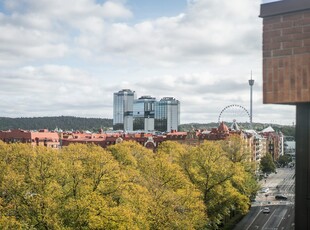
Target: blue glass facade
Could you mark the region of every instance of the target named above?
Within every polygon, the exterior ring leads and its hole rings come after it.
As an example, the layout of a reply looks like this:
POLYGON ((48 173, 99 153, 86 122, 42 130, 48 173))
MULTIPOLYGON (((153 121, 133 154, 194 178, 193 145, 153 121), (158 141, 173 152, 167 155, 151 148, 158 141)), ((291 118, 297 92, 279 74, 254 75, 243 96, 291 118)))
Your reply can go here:
POLYGON ((154 121, 155 113, 155 108, 156 98, 154 98, 150 96, 143 96, 134 101, 133 117, 134 115, 134 125, 133 123, 134 130, 154 131, 154 125, 155 119, 154 121))
POLYGON ((178 127, 180 123, 180 102, 174 98, 172 97, 165 97, 160 100, 160 101, 156 103, 155 110, 155 129, 158 131, 169 132, 172 130, 178 130, 178 127))
POLYGON ((130 89, 124 89, 116 93, 114 93, 113 102, 113 129, 115 130, 119 130, 132 131, 133 129, 133 104, 136 96, 135 95, 135 91, 131 91, 130 89))
POLYGON ((113 129, 115 130, 134 131, 132 130, 151 131, 155 131, 169 132, 172 130, 177 130, 180 123, 180 102, 172 97, 163 97, 160 101, 156 101, 156 98, 149 96, 143 96, 138 99, 135 99, 135 92, 128 89, 124 89, 114 94, 113 111, 113 129))

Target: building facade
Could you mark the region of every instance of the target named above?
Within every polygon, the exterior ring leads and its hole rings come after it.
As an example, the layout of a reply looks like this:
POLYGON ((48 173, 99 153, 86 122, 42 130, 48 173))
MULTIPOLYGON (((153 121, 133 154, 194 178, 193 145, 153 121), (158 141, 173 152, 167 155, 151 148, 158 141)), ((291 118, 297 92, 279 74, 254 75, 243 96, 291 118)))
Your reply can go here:
POLYGON ((277 161, 280 156, 284 154, 284 137, 282 133, 280 132, 275 132, 275 130, 270 126, 260 132, 260 135, 266 139, 266 148, 268 153, 271 154, 272 157, 274 161, 277 161))
POLYGON ((285 104, 296 105, 296 163, 295 186, 295 229, 310 229, 310 167, 310 147, 309 143, 310 135, 310 119, 310 68, 310 0, 284 0, 261 5, 260 16, 263 20, 263 102, 270 104, 285 104))
POLYGON ((180 102, 174 98, 172 97, 165 97, 156 103, 155 110, 155 130, 165 132, 170 132, 171 130, 175 130, 177 131, 180 124, 180 102))
POLYGON ((120 91, 115 93, 114 92, 113 103, 113 129, 115 130, 119 130, 132 131, 133 129, 133 106, 135 98, 136 98, 135 91, 131 91, 130 89, 124 89, 120 91))
POLYGON ((56 149, 60 147, 60 139, 58 133, 54 132, 51 132, 45 129, 44 129, 37 131, 30 131, 18 129, 13 129, 15 130, 1 131, 0 132, 0 141, 2 141, 6 143, 28 143, 34 146, 45 146, 47 147, 56 148, 56 149))
POLYGON ((143 96, 138 99, 134 101, 133 110, 133 130, 143 130, 147 132, 150 131, 154 131, 155 125, 154 127, 155 121, 155 110, 156 98, 149 96, 143 96))
POLYGON ((156 101, 156 98, 149 96, 143 96, 138 99, 136 99, 135 91, 128 89, 124 89, 114 94, 113 109, 113 130, 123 130, 127 132, 140 130, 138 131, 150 132, 154 131, 169 132, 173 130, 177 131, 180 124, 180 102, 172 97, 163 97, 160 101, 156 101))

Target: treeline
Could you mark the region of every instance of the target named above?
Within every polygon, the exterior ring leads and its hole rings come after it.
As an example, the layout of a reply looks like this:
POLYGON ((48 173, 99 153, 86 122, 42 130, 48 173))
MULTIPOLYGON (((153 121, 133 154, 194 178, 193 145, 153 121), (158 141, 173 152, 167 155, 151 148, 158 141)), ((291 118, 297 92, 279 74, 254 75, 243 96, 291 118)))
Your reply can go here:
MULTIPOLYGON (((106 130, 113 126, 113 119, 103 118, 85 118, 69 116, 60 116, 58 117, 43 117, 21 118, 14 118, 0 117, 0 130, 17 129, 33 130, 46 129, 53 130, 57 128, 64 130, 87 130, 96 132, 100 129, 106 130)), ((208 123, 204 124, 198 123, 191 123, 187 124, 183 124, 179 125, 179 131, 188 131, 200 129, 200 130, 204 129, 211 130, 211 128, 218 127, 219 123, 208 123)), ((295 136, 295 126, 284 126, 275 124, 271 124, 275 131, 280 131, 286 136, 295 136)), ((253 123, 253 128, 258 131, 262 130, 270 125, 270 124, 257 123, 253 123)), ((247 123, 239 123, 240 127, 248 129, 250 125, 247 123)), ((230 128, 231 123, 225 124, 230 128)))
MULTIPOLYGON (((252 128, 257 131, 261 131, 269 126, 270 126, 277 132, 281 132, 286 136, 291 136, 295 137, 295 126, 282 125, 276 124, 254 123, 253 123, 253 127, 252 128)), ((207 130, 211 130, 212 128, 216 128, 220 125, 217 123, 208 123, 204 124, 200 123, 192 123, 188 124, 182 124, 179 126, 179 130, 182 131, 201 130, 205 129, 207 130)), ((251 129, 250 124, 248 123, 238 123, 239 127, 242 129, 251 129)), ((233 124, 231 123, 224 123, 229 127, 233 124)))
POLYGON ((244 214, 249 210, 250 199, 259 189, 253 173, 253 167, 248 160, 250 154, 244 147, 240 138, 233 138, 228 141, 208 142, 196 147, 185 146, 175 142, 164 142, 159 146, 158 151, 154 153, 135 142, 124 142, 105 149, 94 145, 71 145, 58 151, 42 147, 34 147, 24 144, 5 144, 0 141, 0 229, 139 229, 218 229, 228 222, 231 216, 244 214))
POLYGON ((33 130, 46 129, 53 130, 57 128, 64 130, 84 130, 97 131, 101 128, 106 129, 113 126, 113 119, 91 118, 85 118, 69 116, 60 116, 58 117, 44 117, 22 118, 12 118, 0 117, 0 130, 17 129, 33 130))

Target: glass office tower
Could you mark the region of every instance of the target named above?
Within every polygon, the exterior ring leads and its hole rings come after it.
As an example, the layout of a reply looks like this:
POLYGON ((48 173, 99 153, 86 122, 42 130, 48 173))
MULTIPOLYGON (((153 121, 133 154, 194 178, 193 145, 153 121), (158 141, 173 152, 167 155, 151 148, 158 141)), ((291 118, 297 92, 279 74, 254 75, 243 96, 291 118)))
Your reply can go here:
POLYGON ((136 95, 135 96, 135 91, 131 91, 130 89, 124 89, 116 93, 114 93, 113 104, 113 129, 116 130, 132 131, 133 129, 133 106, 136 95))
POLYGON ((156 98, 154 98, 150 96, 143 96, 138 99, 134 101, 133 110, 133 120, 134 118, 133 125, 133 130, 135 130, 154 131, 155 112, 155 108, 156 98))
POLYGON ((155 130, 165 132, 169 132, 172 130, 178 130, 178 127, 180 123, 180 102, 174 98, 172 97, 165 97, 156 103, 155 108, 155 130))

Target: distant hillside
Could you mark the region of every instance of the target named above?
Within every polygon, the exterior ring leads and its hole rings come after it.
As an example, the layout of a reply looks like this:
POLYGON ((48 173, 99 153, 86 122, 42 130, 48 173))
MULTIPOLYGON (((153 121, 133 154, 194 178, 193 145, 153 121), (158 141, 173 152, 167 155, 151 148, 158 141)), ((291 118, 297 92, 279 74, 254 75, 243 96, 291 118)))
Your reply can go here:
MULTIPOLYGON (((260 131, 269 126, 269 125, 277 132, 281 132, 286 136, 294 136, 295 138, 295 127, 293 126, 286 126, 275 124, 254 123, 253 123, 253 129, 259 131, 260 131)), ((200 129, 201 130, 205 129, 207 130, 211 130, 211 128, 214 128, 219 126, 219 124, 217 123, 208 123, 204 124, 198 123, 191 123, 189 124, 183 124, 179 126, 179 130, 182 131, 187 131, 200 129)), ((245 129, 250 129, 249 127, 249 123, 239 123, 240 128, 245 129)), ((231 125, 231 123, 226 123, 226 124, 229 128, 231 125)))
MULTIPOLYGON (((12 118, 0 117, 0 130, 17 129, 33 130, 46 129, 53 130, 57 128, 64 130, 88 130, 97 132, 101 128, 105 130, 113 126, 113 119, 101 118, 85 118, 69 116, 61 116, 59 117, 44 117, 22 118, 12 118)), ((199 129, 204 129, 211 130, 211 128, 218 127, 218 123, 208 123, 204 124, 198 123, 192 123, 188 124, 182 124, 178 127, 180 131, 187 131, 199 129)), ((295 127, 291 126, 285 126, 274 124, 271 125, 275 131, 280 131, 286 136, 295 136, 295 127)), ((258 131, 260 131, 269 126, 270 124, 253 123, 253 128, 258 131)), ((239 123, 240 127, 248 128, 248 124, 239 123)), ((227 123, 229 128, 231 124, 227 123)))
POLYGON ((44 117, 22 118, 12 118, 0 117, 0 130, 17 129, 33 130, 46 129, 53 130, 57 128, 64 130, 84 130, 97 131, 101 128, 106 129, 113 126, 113 119, 91 118, 84 118, 69 116, 61 116, 59 117, 44 117))

